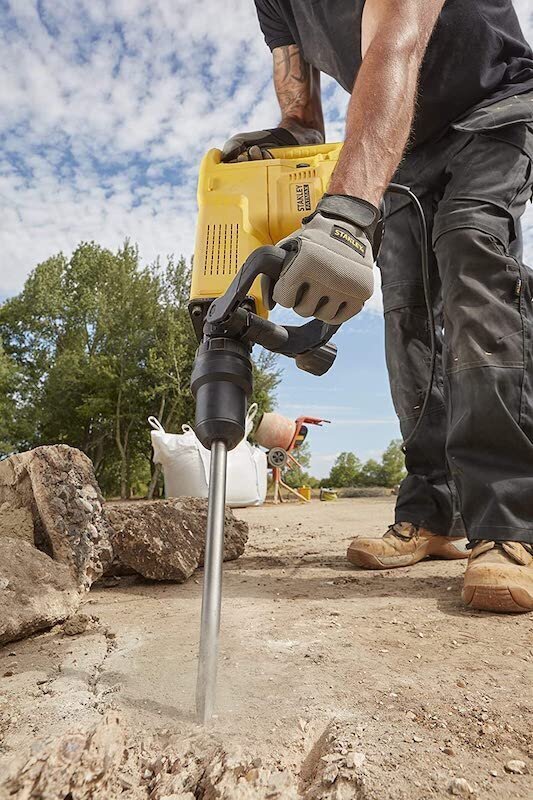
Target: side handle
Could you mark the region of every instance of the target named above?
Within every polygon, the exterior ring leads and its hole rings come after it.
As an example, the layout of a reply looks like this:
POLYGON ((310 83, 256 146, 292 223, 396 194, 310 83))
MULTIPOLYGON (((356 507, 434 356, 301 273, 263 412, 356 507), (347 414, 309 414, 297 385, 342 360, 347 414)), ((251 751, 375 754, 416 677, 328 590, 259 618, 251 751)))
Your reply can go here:
POLYGON ((222 324, 233 314, 245 299, 256 278, 263 274, 269 276, 273 282, 277 281, 282 271, 287 252, 279 247, 266 245, 258 248, 250 254, 224 294, 212 303, 207 313, 206 322, 214 326, 222 324))
POLYGON ((229 334, 249 342, 259 344, 269 350, 294 358, 301 369, 319 375, 327 371, 335 361, 336 347, 329 341, 339 327, 314 319, 298 326, 282 326, 260 317, 242 308, 241 305, 246 298, 253 283, 259 275, 267 275, 274 284, 278 280, 288 254, 286 250, 275 246, 263 246, 252 252, 223 295, 215 300, 209 307, 204 326, 204 335, 208 338, 229 334))

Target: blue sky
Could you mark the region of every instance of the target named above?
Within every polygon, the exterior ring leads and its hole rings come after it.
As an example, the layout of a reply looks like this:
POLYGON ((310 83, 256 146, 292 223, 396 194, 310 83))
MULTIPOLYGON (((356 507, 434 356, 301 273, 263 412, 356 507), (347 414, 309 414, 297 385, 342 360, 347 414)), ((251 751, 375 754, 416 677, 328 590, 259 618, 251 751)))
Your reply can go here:
MULTIPOLYGON (((0 229, 0 298, 19 292, 30 269, 57 251, 70 252, 80 240, 93 240, 115 249, 127 237, 138 243, 145 262, 170 253, 192 254, 195 219, 195 182, 198 163, 208 147, 219 146, 232 132, 274 125, 277 121, 277 107, 270 79, 272 60, 260 34, 252 0, 204 0, 199 4, 177 0, 0 0, 0 195, 2 206, 0 229)), ((383 353, 381 299, 378 291, 363 313, 346 325, 338 336, 339 360, 329 375, 315 380, 287 364, 279 394, 279 409, 291 416, 303 413, 331 418, 334 424, 310 433, 314 474, 325 475, 339 451, 354 450, 363 458, 376 457, 398 432, 388 390, 383 353)), ((323 85, 328 140, 341 140, 347 94, 327 78, 323 85)), ((515 2, 526 35, 533 41, 533 24, 529 0, 515 2)), ((533 216, 529 210, 526 222, 527 260, 533 264, 533 216)))

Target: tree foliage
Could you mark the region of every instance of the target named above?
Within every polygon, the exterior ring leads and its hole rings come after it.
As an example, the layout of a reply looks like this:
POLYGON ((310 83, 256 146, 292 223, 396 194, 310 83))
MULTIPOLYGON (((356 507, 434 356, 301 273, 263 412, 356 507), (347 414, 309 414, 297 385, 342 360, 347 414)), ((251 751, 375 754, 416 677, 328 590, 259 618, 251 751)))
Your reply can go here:
MULTIPOLYGON (((151 479, 151 452, 147 416, 156 415, 167 431, 179 431, 182 423, 194 420, 194 406, 189 384, 196 343, 187 310, 190 268, 183 257, 141 268, 138 249, 127 242, 115 253, 94 243, 81 243, 69 259, 60 253, 37 266, 29 276, 21 293, 0 305, 0 455, 39 445, 64 442, 81 449, 92 459, 104 493, 124 496, 145 491, 151 479)), ((265 359, 256 368, 258 396, 263 409, 268 409, 278 379, 271 360, 265 359)))
POLYGON ((337 458, 331 470, 327 483, 331 486, 338 488, 349 487, 357 485, 360 479, 361 469, 361 462, 353 452, 341 452, 337 458))
POLYGON ((355 454, 351 452, 340 453, 333 466, 328 477, 321 484, 337 488, 375 486, 393 487, 399 484, 405 475, 404 457, 400 440, 392 440, 383 454, 381 463, 372 458, 363 464, 355 454))
POLYGON ((16 366, 6 353, 0 339, 0 454, 9 452, 11 432, 14 426, 15 399, 17 391, 17 373, 16 366))

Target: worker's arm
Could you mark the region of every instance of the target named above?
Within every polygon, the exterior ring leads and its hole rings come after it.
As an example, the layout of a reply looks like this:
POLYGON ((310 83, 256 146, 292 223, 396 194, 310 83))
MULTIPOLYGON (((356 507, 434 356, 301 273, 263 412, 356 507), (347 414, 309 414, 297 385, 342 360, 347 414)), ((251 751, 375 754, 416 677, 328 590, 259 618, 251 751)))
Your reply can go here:
POLYGON ((433 29, 445 0, 366 0, 362 26, 362 62, 348 107, 345 142, 326 194, 319 203, 314 214, 305 219, 301 229, 280 244, 292 254, 286 259, 283 271, 272 292, 273 300, 286 307, 292 307, 303 316, 313 316, 330 323, 341 323, 359 312, 372 293, 372 262, 380 244, 374 240, 379 216, 378 207, 384 192, 401 159, 408 140, 414 115, 419 71, 433 29))
POLYGON ((318 70, 307 63, 296 45, 292 44, 273 49, 273 78, 282 118, 277 128, 240 133, 233 136, 223 145, 222 160, 229 161, 257 160, 271 157, 269 148, 285 146, 318 144, 324 142, 324 126, 320 94, 320 74, 318 70))
POLYGON ((292 44, 273 49, 273 69, 274 85, 282 116, 280 126, 294 134, 300 144, 310 145, 324 143, 325 136, 320 87, 320 73, 318 69, 309 65, 305 60, 298 46, 292 44))
POLYGON ((348 195, 363 198, 377 207, 401 159, 410 134, 415 108, 419 70, 433 29, 445 0, 367 0, 364 9, 362 25, 362 64, 355 82, 347 113, 345 143, 328 188, 328 193, 348 195))

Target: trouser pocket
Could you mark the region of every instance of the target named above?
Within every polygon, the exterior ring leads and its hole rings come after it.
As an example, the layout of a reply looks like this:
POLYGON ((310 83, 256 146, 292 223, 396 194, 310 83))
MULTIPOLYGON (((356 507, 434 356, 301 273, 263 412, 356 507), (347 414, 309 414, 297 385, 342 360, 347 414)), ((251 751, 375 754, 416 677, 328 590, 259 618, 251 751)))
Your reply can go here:
POLYGON ((435 243, 435 251, 441 272, 443 289, 445 344, 445 370, 449 373, 477 367, 510 367, 523 370, 525 363, 525 347, 529 285, 525 270, 504 248, 497 238, 474 228, 460 228, 447 231, 439 236, 435 243))

